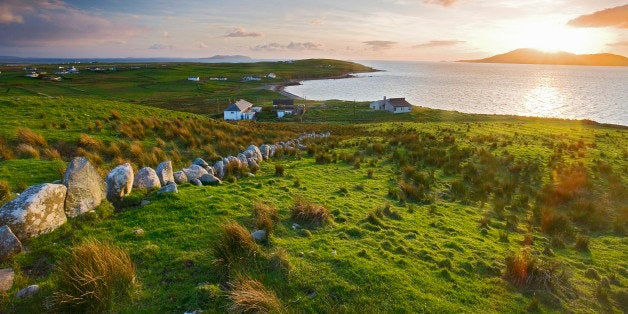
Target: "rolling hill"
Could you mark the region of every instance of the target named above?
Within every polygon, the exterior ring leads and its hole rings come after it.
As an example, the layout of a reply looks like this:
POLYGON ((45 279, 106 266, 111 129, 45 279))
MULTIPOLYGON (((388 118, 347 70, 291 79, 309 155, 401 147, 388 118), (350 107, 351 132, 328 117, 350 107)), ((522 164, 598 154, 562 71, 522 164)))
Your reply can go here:
POLYGON ((487 58, 474 60, 461 60, 457 62, 488 63, 502 63, 525 64, 541 64, 564 65, 577 65, 600 66, 628 66, 628 58, 618 55, 608 53, 592 54, 584 54, 580 55, 562 51, 556 52, 545 52, 528 48, 521 48, 502 54, 495 55, 487 58))

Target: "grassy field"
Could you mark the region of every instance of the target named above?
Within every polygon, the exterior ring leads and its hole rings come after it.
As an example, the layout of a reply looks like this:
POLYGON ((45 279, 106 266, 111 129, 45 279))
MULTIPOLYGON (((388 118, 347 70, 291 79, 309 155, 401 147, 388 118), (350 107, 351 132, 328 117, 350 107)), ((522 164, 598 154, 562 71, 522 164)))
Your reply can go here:
POLYGON ((16 285, 0 298, 2 312, 78 311, 78 304, 59 308, 59 292, 64 288, 63 261, 89 238, 128 251, 138 279, 130 295, 109 305, 112 312, 181 312, 200 309, 210 312, 242 311, 254 303, 276 312, 594 312, 626 312, 628 308, 628 260, 626 175, 628 171, 626 128, 582 121, 475 115, 420 108, 405 116, 369 111, 367 104, 332 101, 311 104, 303 118, 279 122, 267 115, 258 123, 226 123, 195 114, 159 109, 125 101, 65 95, 52 98, 22 95, 1 97, 0 104, 6 121, 0 135, 0 181, 7 181, 12 192, 20 192, 28 185, 60 179, 70 157, 85 154, 104 174, 122 161, 131 161, 136 169, 171 158, 178 169, 200 156, 211 162, 249 146, 293 138, 304 132, 330 131, 333 137, 311 142, 307 150, 265 161, 254 177, 242 176, 215 187, 179 186, 179 194, 167 195, 137 191, 127 198, 124 206, 115 210, 105 203, 95 214, 75 219, 55 231, 24 243, 29 249, 1 265, 16 269, 16 285), (16 300, 12 294, 30 284, 39 284, 43 290, 36 298, 16 300), (261 226, 273 231, 267 241, 257 244, 247 234, 261 226), (140 200, 151 201, 139 207, 140 200))

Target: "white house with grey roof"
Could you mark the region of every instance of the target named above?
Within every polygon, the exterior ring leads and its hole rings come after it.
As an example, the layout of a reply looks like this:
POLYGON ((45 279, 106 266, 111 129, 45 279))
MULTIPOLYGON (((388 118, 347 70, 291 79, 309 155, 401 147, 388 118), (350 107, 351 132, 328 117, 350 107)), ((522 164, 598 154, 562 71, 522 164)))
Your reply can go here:
POLYGON ((411 112, 412 105, 403 98, 388 98, 388 99, 384 96, 383 100, 378 100, 370 104, 370 108, 374 110, 384 110, 388 111, 392 113, 406 113, 411 112))
POLYGON ((224 111, 224 120, 236 121, 241 120, 250 120, 254 119, 258 112, 261 112, 261 107, 254 107, 253 104, 243 99, 234 102, 229 105, 224 111))

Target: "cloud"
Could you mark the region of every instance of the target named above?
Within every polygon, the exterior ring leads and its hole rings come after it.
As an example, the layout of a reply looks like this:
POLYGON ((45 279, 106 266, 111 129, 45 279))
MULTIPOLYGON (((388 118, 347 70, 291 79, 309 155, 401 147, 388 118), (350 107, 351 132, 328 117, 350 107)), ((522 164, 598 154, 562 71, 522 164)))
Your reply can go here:
POLYGON ((74 8, 62 1, 52 0, 39 1, 35 0, 4 0, 0 7, 0 46, 11 47, 26 47, 62 45, 82 45, 93 43, 123 42, 132 37, 145 31, 147 29, 122 22, 113 22, 94 14, 74 8))
POLYGON ((424 3, 429 4, 433 4, 440 5, 446 7, 452 6, 454 3, 458 1, 459 0, 424 0, 424 3))
POLYGON ((311 20, 309 24, 312 26, 314 26, 322 24, 324 20, 324 18, 318 18, 311 20))
POLYGON ((461 43, 465 43, 465 41, 453 40, 435 40, 420 44, 418 44, 411 47, 413 48, 419 49, 426 48, 441 47, 446 46, 450 46, 455 45, 461 43))
POLYGON ((388 41, 377 40, 373 41, 366 41, 362 43, 366 44, 371 49, 375 51, 382 50, 390 49, 398 43, 393 41, 388 41))
POLYGON ((319 50, 324 46, 320 43, 308 42, 290 42, 289 44, 285 45, 278 43, 274 42, 268 44, 262 45, 258 45, 251 48, 251 50, 258 51, 294 51, 315 50, 319 50))
POLYGON ((607 46, 618 47, 628 46, 628 41, 619 41, 621 42, 611 43, 607 44, 607 46))
POLYGON ((148 49, 157 50, 173 49, 173 46, 171 45, 165 45, 160 43, 156 43, 148 47, 148 49))
POLYGON ((241 28, 237 27, 239 28, 235 28, 224 36, 225 37, 229 38, 248 37, 260 37, 264 35, 262 33, 256 32, 246 31, 245 29, 241 28))
POLYGON ((198 41, 200 42, 198 42, 198 47, 201 48, 208 48, 209 46, 203 42, 198 41))
POLYGON ((582 15, 569 21, 567 25, 575 27, 591 27, 595 28, 600 27, 605 27, 628 28, 628 4, 626 5, 606 9, 586 15, 582 15))

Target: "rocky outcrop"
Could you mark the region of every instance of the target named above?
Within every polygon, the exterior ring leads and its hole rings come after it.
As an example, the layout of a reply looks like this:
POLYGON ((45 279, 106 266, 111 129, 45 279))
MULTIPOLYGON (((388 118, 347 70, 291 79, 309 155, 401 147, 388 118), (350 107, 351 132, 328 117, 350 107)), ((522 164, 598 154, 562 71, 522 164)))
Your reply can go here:
POLYGON ((167 182, 175 182, 175 179, 173 175, 173 171, 172 162, 170 161, 164 161, 157 166, 156 171, 158 177, 161 185, 163 186, 167 184, 169 183, 167 182))
POLYGON ((62 182, 67 188, 67 195, 65 201, 65 213, 67 217, 75 217, 84 213, 91 211, 101 203, 106 196, 106 187, 105 182, 87 158, 83 157, 75 157, 70 163, 66 169, 62 182))
POLYGON ((129 163, 125 163, 116 167, 108 174, 106 179, 107 187, 107 191, 106 195, 107 199, 115 205, 121 201, 123 197, 131 193, 133 185, 134 177, 133 169, 129 163))
POLYGON ((208 173, 204 168, 198 165, 194 164, 189 167, 181 170, 185 173, 188 182, 194 180, 194 179, 198 179, 203 175, 208 173))
POLYGON ((188 179, 186 175, 183 171, 178 171, 173 173, 174 181, 174 183, 179 184, 183 184, 188 182, 188 179))
POLYGON ((159 194, 172 193, 178 193, 178 189, 176 183, 172 182, 171 182, 159 189, 157 193, 159 194))
POLYGON ((135 176, 133 182, 133 188, 140 189, 151 190, 154 188, 161 188, 160 180, 155 170, 149 167, 146 167, 139 170, 135 176))
POLYGON ((22 250, 22 245, 19 239, 16 237, 8 226, 5 225, 0 227, 0 263, 3 262, 14 255, 20 253, 22 250))
POLYGON ((66 186, 59 184, 49 184, 48 183, 29 187, 24 192, 14 199, 0 208, 0 225, 7 225, 19 240, 24 240, 42 234, 49 233, 65 223, 67 220, 64 208, 65 199, 67 190, 66 186))

